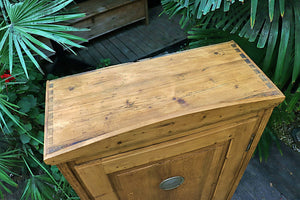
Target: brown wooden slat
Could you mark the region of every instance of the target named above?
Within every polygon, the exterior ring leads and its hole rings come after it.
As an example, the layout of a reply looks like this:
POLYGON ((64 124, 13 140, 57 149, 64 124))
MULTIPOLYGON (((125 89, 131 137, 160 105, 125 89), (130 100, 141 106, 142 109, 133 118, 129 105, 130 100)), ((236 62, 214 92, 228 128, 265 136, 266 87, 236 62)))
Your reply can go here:
POLYGON ((110 52, 114 54, 115 57, 119 62, 120 63, 128 62, 128 58, 124 55, 124 53, 119 50, 121 49, 119 49, 113 44, 108 40, 110 39, 104 39, 103 38, 102 43, 110 52))
POLYGON ((106 58, 108 58, 112 61, 111 62, 112 65, 119 64, 119 62, 111 52, 104 46, 103 46, 102 42, 97 42, 93 43, 93 45, 98 51, 99 52, 106 58))
POLYGON ((91 65, 96 66, 96 62, 94 58, 89 54, 87 49, 83 49, 81 50, 80 50, 77 52, 81 57, 84 62, 91 65))
POLYGON ((125 45, 134 52, 137 56, 137 58, 139 58, 143 57, 146 53, 140 45, 136 45, 138 41, 137 38, 132 36, 132 30, 129 30, 125 32, 121 32, 117 34, 116 33, 116 38, 121 41, 123 41, 124 45, 125 45))
POLYGON ((117 47, 129 60, 129 61, 133 61, 137 59, 138 58, 136 54, 130 49, 126 46, 124 45, 122 41, 118 39, 114 34, 113 36, 109 37, 109 41, 117 47))
POLYGON ((104 57, 101 53, 97 51, 95 47, 93 45, 89 45, 88 48, 88 52, 90 55, 90 56, 94 58, 96 66, 99 66, 101 63, 101 59, 105 58, 104 57))

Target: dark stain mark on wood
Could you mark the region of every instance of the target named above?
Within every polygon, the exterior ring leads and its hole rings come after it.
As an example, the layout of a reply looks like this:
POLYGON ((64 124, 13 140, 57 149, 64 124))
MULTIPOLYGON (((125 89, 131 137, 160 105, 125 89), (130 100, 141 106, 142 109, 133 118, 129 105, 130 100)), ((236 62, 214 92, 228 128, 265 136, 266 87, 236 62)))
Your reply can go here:
POLYGON ((108 117, 105 117, 105 120, 108 120, 108 117))
POLYGON ((75 89, 75 88, 76 87, 72 86, 68 88, 70 92, 71 91, 75 89))
POLYGON ((235 44, 231 44, 232 47, 237 47, 237 45, 235 44))
POLYGON ((178 101, 177 102, 180 104, 186 104, 185 100, 180 98, 176 100, 178 101))
POLYGON ((150 109, 153 107, 151 106, 147 107, 150 109))
POLYGON ((215 80, 211 78, 209 78, 209 82, 210 81, 214 83, 215 83, 215 80))
POLYGON ((201 118, 205 119, 207 116, 205 115, 201 118))
POLYGON ((214 51, 215 56, 216 55, 222 56, 225 55, 225 54, 222 49, 218 49, 220 50, 214 51))
POLYGON ((236 48, 235 50, 236 52, 240 52, 242 51, 238 48, 236 48))
POLYGON ((128 100, 126 100, 126 108, 130 108, 133 107, 134 103, 135 102, 131 102, 128 100))
POLYGON ((201 70, 204 71, 210 67, 206 67, 201 70))
POLYGON ((49 83, 49 88, 53 88, 53 83, 51 83, 50 85, 49 83))
POLYGON ((120 141, 116 144, 121 145, 122 143, 122 141, 120 141))
POLYGON ((235 88, 239 88, 239 86, 237 85, 235 85, 235 88))
POLYGON ((184 80, 185 78, 186 73, 179 73, 181 74, 177 74, 176 77, 181 80, 184 80))
POLYGON ((172 100, 176 100, 176 97, 173 97, 172 100))
POLYGON ((157 126, 160 127, 164 127, 172 125, 176 124, 174 123, 176 122, 171 122, 169 123, 164 124, 157 126))

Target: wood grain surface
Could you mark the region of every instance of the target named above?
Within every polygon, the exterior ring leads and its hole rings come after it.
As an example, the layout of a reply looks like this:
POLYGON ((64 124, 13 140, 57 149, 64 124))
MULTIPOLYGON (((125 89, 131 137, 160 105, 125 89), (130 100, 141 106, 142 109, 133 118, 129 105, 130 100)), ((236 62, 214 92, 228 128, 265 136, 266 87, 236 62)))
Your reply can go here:
POLYGON ((93 155, 107 152, 112 150, 109 155, 164 141, 176 137, 177 133, 226 119, 265 108, 273 107, 282 101, 284 97, 276 87, 234 42, 228 42, 220 44, 191 50, 145 61, 114 66, 78 75, 66 77, 48 82, 47 89, 45 135, 45 145, 44 158, 46 163, 55 164, 93 155), (174 129, 173 133, 169 132, 170 128, 174 129), (189 123, 189 120, 194 120, 194 123, 189 123))

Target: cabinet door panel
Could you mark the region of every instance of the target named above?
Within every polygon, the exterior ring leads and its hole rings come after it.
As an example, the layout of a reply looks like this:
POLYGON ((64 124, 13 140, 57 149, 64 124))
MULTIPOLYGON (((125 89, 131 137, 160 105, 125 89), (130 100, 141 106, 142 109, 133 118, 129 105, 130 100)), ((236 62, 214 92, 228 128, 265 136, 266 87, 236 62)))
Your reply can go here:
POLYGON ((259 117, 254 117, 244 121, 233 123, 225 127, 219 127, 214 130, 198 133, 167 142, 105 158, 75 166, 74 169, 87 189, 95 199, 101 199, 101 196, 113 196, 115 197, 106 199, 137 200, 177 200, 175 199, 208 200, 212 199, 221 200, 226 199, 231 190, 236 177, 241 167, 246 154, 246 149, 250 139, 255 132, 259 122, 259 117), (159 184, 164 180, 176 176, 182 176, 185 180, 182 185, 174 189, 165 191, 159 188, 159 184))
POLYGON ((116 173, 112 174, 109 176, 121 200, 140 199, 149 200, 160 199, 165 200, 184 199, 188 197, 188 199, 201 199, 201 195, 205 190, 205 195, 210 196, 214 188, 210 187, 204 187, 207 185, 212 185, 216 176, 208 176, 211 174, 218 175, 225 158, 225 154, 228 147, 228 142, 224 142, 224 143, 205 148, 177 156, 142 167, 124 172, 116 173), (182 185, 172 190, 163 190, 159 188, 161 182, 166 179, 175 176, 181 176, 185 179, 182 185), (216 167, 216 161, 222 164, 216 167))

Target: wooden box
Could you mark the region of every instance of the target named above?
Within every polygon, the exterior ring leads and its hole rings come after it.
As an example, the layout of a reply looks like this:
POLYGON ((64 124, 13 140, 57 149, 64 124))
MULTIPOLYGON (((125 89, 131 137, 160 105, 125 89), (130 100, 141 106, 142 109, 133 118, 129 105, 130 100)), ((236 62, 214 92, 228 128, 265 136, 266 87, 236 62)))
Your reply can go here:
POLYGON ((45 138, 44 161, 48 164, 57 166, 75 190, 81 199, 112 200, 180 200, 184 199, 193 200, 229 200, 233 194, 252 155, 274 107, 284 100, 284 96, 276 87, 233 41, 222 44, 204 47, 162 57, 134 63, 124 64, 50 81, 47 84, 45 138))
POLYGON ((76 32, 71 33, 89 40, 109 32, 130 24, 141 20, 145 20, 148 24, 148 11, 147 0, 88 0, 77 4, 76 7, 80 7, 78 12, 82 13, 86 13, 86 17, 77 19, 69 22, 69 25, 80 28, 88 28, 92 31, 76 32))

